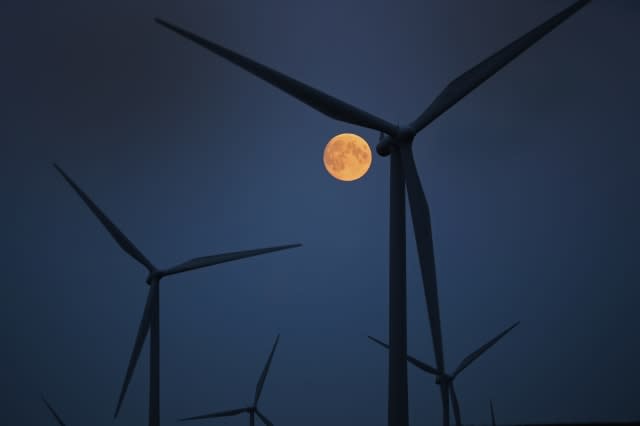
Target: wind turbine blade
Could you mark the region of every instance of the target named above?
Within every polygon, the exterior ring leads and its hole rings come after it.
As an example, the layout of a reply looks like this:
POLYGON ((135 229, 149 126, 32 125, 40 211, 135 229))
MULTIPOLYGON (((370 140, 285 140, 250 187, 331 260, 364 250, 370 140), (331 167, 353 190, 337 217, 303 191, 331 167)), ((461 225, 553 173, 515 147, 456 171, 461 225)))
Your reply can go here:
POLYGON ((384 120, 336 98, 297 80, 240 54, 161 19, 155 18, 157 23, 194 42, 204 48, 220 56, 266 82, 285 92, 318 111, 334 119, 371 129, 378 130, 390 135, 395 135, 397 130, 395 126, 384 120))
POLYGON ((271 363, 277 346, 279 341, 280 335, 278 334, 273 345, 272 349, 270 353, 267 361, 264 367, 256 387, 255 395, 253 405, 256 406, 261 394, 271 363))
POLYGON ((400 153, 405 176, 406 184, 419 259, 424 291, 425 295, 433 345, 436 361, 436 367, 439 372, 444 372, 445 368, 438 296, 434 254, 430 212, 429 207, 416 168, 411 145, 406 144, 400 147, 400 153))
POLYGON ((490 407, 492 423, 492 426, 496 426, 496 423, 494 409, 491 399, 490 401, 490 407))
MULTIPOLYGON (((406 356, 408 362, 412 363, 416 367, 426 372, 434 375, 438 375, 438 371, 434 368, 423 362, 409 355, 406 356)), ((388 349, 389 349, 389 345, 371 336, 368 336, 371 340, 388 349)))
POLYGON ((453 379, 481 355, 494 345, 503 337, 520 323, 520 320, 509 327, 492 339, 483 345, 478 349, 463 359, 460 364, 452 375, 453 379))
POLYGON ((65 426, 65 424, 49 402, 46 399, 43 395, 41 397, 43 401, 49 410, 60 426, 65 426))
POLYGON ((181 421, 187 421, 192 420, 212 418, 223 417, 234 416, 245 412, 249 412, 248 408, 239 408, 241 409, 236 409, 218 412, 197 416, 179 419, 181 421))
POLYGON ((462 425, 459 404, 455 390, 453 381, 452 383, 451 381, 449 385, 450 394, 452 402, 455 420, 456 422, 456 426, 460 426, 462 425))
POLYGON ((115 412, 114 419, 118 416, 120 409, 133 373, 137 364, 144 342, 149 331, 151 318, 154 313, 152 312, 154 304, 154 300, 157 296, 157 291, 158 285, 156 284, 149 289, 145 306, 142 318, 140 322, 133 350, 131 354, 128 366, 115 412))
POLYGON ((216 255, 195 258, 180 264, 164 271, 162 271, 162 275, 165 276, 193 270, 218 264, 255 256, 277 251, 299 247, 303 244, 291 244, 289 245, 285 245, 251 250, 225 253, 216 255))
POLYGON ((262 420, 265 425, 270 426, 274 426, 274 424, 268 419, 258 410, 256 408, 256 413, 261 420, 262 420))
POLYGON ((76 183, 56 164, 54 162, 54 166, 67 182, 75 191, 103 225, 121 248, 132 257, 147 268, 147 270, 152 271, 155 269, 153 265, 104 213, 76 183))
POLYGON ((495 74, 518 56, 576 12, 586 5, 591 0, 580 0, 570 6, 522 36, 461 75, 451 82, 447 86, 429 106, 411 125, 416 132, 420 131, 481 84, 495 74))

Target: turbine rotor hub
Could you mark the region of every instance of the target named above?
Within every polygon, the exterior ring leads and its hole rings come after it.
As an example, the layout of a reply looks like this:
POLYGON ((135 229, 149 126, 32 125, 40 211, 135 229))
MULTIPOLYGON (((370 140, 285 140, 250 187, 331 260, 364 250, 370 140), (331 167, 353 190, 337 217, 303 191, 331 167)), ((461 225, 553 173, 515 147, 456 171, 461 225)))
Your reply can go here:
POLYGON ((398 128, 398 132, 395 138, 394 137, 396 144, 411 143, 413 140, 416 134, 415 130, 409 126, 403 126, 398 128))
POLYGON ((443 374, 436 376, 436 378, 435 383, 439 385, 447 383, 450 383, 453 379, 452 377, 447 374, 443 374))
POLYGON ((146 279, 146 283, 150 286, 158 283, 161 277, 161 273, 158 271, 150 271, 146 279))
POLYGON ((387 135, 382 135, 376 147, 377 153, 381 156, 389 156, 393 150, 404 144, 410 144, 413 140, 416 134, 415 130, 409 126, 398 126, 397 131, 395 136, 387 135))

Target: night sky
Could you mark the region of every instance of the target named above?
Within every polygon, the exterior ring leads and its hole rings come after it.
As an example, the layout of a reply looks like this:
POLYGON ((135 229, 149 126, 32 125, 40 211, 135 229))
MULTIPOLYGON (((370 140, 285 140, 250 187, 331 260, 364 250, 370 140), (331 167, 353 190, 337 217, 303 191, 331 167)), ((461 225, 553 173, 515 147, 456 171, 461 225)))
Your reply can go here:
MULTIPOLYGON (((163 424, 174 424, 174 419, 248 405, 276 334, 282 335, 261 400, 261 409, 276 425, 386 425, 387 353, 366 338, 367 334, 387 340, 388 159, 375 155, 369 174, 350 184, 331 179, 322 166, 324 144, 337 133, 357 132, 375 147, 377 132, 336 122, 153 22, 159 16, 240 52, 392 122, 413 121, 451 79, 571 3, 571 1, 280 0, 59 2, 27 0, 1 4, 0 70, 1 252, 3 275, 0 287, 0 425, 55 424, 39 398, 42 391, 69 425, 110 425, 146 298, 145 269, 125 255, 51 165, 57 161, 154 263, 166 267, 196 256, 297 242, 305 246, 166 278, 161 287, 161 395, 163 424)), ((489 398, 494 401, 498 423, 639 419, 640 341, 638 330, 640 218, 637 115, 640 92, 640 2, 633 0, 593 1, 420 133, 413 144, 417 165, 431 207, 446 361, 449 367, 517 319, 523 323, 458 377, 456 384, 464 423, 490 423, 489 398)), ((408 234, 408 352, 432 364, 434 360, 413 236, 408 234)), ((410 424, 440 424, 440 397, 433 378, 409 366, 410 424)), ((147 424, 148 351, 145 347, 116 425, 147 424)), ((247 415, 192 424, 247 425, 247 415)))

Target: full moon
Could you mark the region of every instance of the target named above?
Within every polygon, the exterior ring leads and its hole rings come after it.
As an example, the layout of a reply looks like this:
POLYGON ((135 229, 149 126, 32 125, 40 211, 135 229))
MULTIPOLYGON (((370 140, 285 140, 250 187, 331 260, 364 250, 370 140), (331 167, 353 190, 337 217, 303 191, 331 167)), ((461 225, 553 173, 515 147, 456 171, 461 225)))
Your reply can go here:
POLYGON ((371 149, 366 141, 358 135, 350 133, 342 133, 332 138, 326 145, 323 156, 323 162, 328 173, 335 178, 342 181, 353 181, 358 179, 365 175, 371 165, 372 159, 371 149))

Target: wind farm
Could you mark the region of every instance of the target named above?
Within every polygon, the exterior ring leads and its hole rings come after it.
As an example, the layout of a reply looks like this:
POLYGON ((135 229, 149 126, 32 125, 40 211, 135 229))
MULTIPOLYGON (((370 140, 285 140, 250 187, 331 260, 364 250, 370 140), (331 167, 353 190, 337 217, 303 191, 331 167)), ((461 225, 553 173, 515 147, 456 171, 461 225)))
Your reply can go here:
POLYGON ((35 17, 20 3, 7 7, 7 85, 4 199, 4 282, 0 288, 5 389, 2 424, 57 424, 103 417, 105 424, 254 424, 389 424, 632 424, 638 417, 633 390, 638 379, 635 308, 637 275, 633 249, 640 240, 639 207, 633 194, 639 180, 632 114, 640 66, 633 49, 640 9, 630 2, 507 2, 498 0, 452 3, 410 0, 396 5, 358 0, 294 3, 290 1, 183 4, 105 4, 91 10, 73 0, 56 8, 41 4, 35 17), (471 350, 501 328, 505 330, 470 354, 471 350), (257 78, 226 62, 249 66, 257 78), (209 55, 209 42, 224 55, 209 55), (274 357, 280 334, 286 342, 274 357), (246 391, 259 378, 250 401, 246 391), (44 405, 33 390, 47 393, 44 405))
MULTIPOLYGON (((162 19, 155 19, 159 24, 216 54, 301 101, 319 112, 337 120, 379 131, 380 137, 376 150, 380 156, 390 156, 389 195, 389 338, 388 426, 407 426, 409 421, 408 412, 408 384, 406 364, 407 349, 406 274, 405 184, 408 197, 419 261, 437 370, 442 377, 445 373, 445 369, 442 334, 430 209, 416 167, 412 149, 413 140, 418 133, 459 101, 572 15, 588 4, 590 0, 580 0, 555 15, 490 56, 452 81, 418 117, 407 125, 395 126, 387 121, 325 93, 306 84, 162 19)), ((448 393, 444 384, 441 389, 443 413, 442 425, 449 426, 448 393)))

